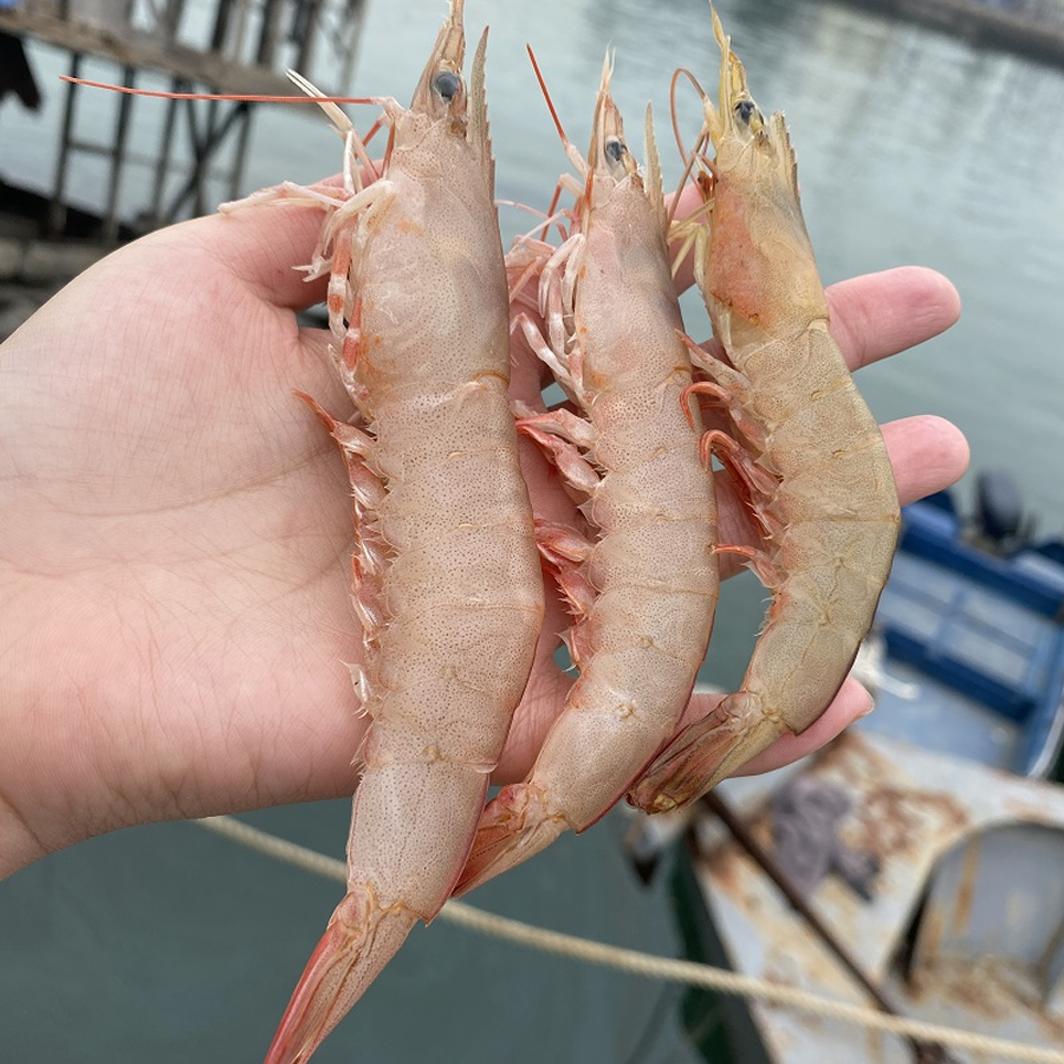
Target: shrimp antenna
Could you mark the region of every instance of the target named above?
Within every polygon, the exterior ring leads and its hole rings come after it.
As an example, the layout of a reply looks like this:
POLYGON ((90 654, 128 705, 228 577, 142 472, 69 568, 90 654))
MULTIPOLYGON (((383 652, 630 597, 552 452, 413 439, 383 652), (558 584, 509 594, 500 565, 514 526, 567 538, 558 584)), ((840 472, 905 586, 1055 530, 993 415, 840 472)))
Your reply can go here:
POLYGON ((669 97, 670 105, 670 113, 674 137, 680 156, 686 165, 688 158, 688 154, 683 144, 679 127, 676 103, 676 95, 677 83, 680 77, 685 76, 704 102, 706 98, 706 93, 693 73, 688 68, 677 68, 671 76, 669 97))
POLYGON ((570 143, 559 118, 537 60, 531 45, 526 43, 526 48, 537 80, 555 126, 562 143, 567 147, 570 143))
MULTIPOLYGON (((603 115, 606 102, 610 97, 610 84, 613 72, 613 60, 610 47, 606 47, 600 79, 600 85, 596 99, 596 105, 592 129, 592 146, 589 152, 595 152, 597 156, 603 149, 602 134, 603 115)), ((584 202, 590 205, 592 201, 595 173, 595 167, 590 166, 590 158, 585 179, 584 202)))
POLYGON ((666 225, 671 225, 683 188, 689 177, 697 160, 699 160, 708 138, 707 131, 703 128, 690 154, 685 148, 680 131, 676 105, 677 85, 681 76, 685 77, 699 95, 704 104, 707 98, 707 94, 693 73, 688 68, 677 68, 672 75, 669 94, 671 122, 675 141, 681 158, 685 165, 675 192, 672 197, 666 219, 666 225))
POLYGON ((226 101, 257 103, 311 103, 319 105, 323 103, 344 104, 378 104, 382 102, 380 98, 368 97, 287 96, 281 95, 231 94, 196 93, 192 92, 176 92, 135 88, 64 75, 60 75, 60 80, 73 84, 91 88, 96 88, 133 96, 181 100, 226 101))
MULTIPOLYGON (((551 97, 541 70, 531 45, 526 42, 526 49, 532 65, 534 73, 567 156, 572 160, 571 153, 573 146, 565 132, 551 97)), ((555 189, 546 213, 548 220, 540 235, 540 240, 546 240, 562 191, 562 185, 560 180, 555 189)))
POLYGON ((666 224, 671 225, 677 209, 683 189, 693 169, 696 162, 701 162, 711 175, 715 176, 715 170, 712 164, 702 153, 708 137, 704 131, 697 141, 678 183, 677 188, 671 199, 666 219, 666 224))

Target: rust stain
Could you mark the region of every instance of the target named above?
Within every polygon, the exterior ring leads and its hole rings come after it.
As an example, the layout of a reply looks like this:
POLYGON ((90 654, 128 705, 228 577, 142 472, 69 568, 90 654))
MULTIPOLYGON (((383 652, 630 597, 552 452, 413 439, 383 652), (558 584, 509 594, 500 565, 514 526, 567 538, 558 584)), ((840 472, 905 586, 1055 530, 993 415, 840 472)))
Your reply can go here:
POLYGON ((889 779, 891 775, 890 762, 860 736, 846 732, 838 737, 832 744, 818 755, 814 769, 819 774, 830 774, 841 781, 855 784, 867 784, 870 780, 889 779))
POLYGON ((964 855, 960 882, 957 889, 952 931, 958 936, 964 933, 970 922, 976 881, 979 869, 982 845, 981 836, 977 835, 968 843, 964 855))
POLYGON ((876 853, 882 860, 920 848, 927 843, 928 837, 959 830, 968 823, 967 813, 957 801, 943 793, 884 785, 866 793, 864 803, 854 814, 857 822, 851 825, 847 834, 854 847, 876 853))
POLYGON ((764 812, 750 826, 751 833, 759 845, 766 851, 771 853, 774 847, 774 840, 770 813, 764 812))
POLYGON ((938 956, 946 920, 942 909, 937 905, 929 904, 920 922, 920 938, 925 958, 934 958, 938 956))
POLYGON ((885 1032, 867 1029, 865 1033, 866 1037, 866 1060, 871 1064, 885 1064, 886 1060, 885 1051, 885 1042, 889 1036, 885 1032))
POLYGON ((1013 959, 990 955, 976 957, 962 956, 941 957, 933 963, 921 966, 910 981, 910 993, 914 1000, 933 996, 959 1004, 983 1021, 1015 1020, 1022 1012, 1044 1032, 1047 1042, 1059 1044, 1064 1040, 1064 1019, 1049 1013, 1041 1001, 1037 982, 1030 971, 1013 959))
POLYGON ((731 845, 723 845, 701 861, 703 889, 710 890, 719 898, 725 898, 758 927, 759 935, 766 944, 766 956, 761 974, 767 978, 790 984, 796 981, 825 988, 840 989, 848 986, 848 979, 836 960, 818 940, 797 913, 779 902, 775 887, 742 851, 731 845))
POLYGON ((703 863, 707 871, 713 878, 715 887, 740 902, 745 896, 743 877, 742 859, 735 845, 725 845, 717 848, 709 855, 703 858, 703 863))
POLYGON ((1059 827, 1059 821, 1054 815, 1055 810, 1046 806, 1044 796, 1039 800, 1038 794, 1028 797, 1024 795, 1007 801, 1004 805, 1005 811, 1012 817, 1021 822, 1030 822, 1035 824, 1053 827, 1059 827))

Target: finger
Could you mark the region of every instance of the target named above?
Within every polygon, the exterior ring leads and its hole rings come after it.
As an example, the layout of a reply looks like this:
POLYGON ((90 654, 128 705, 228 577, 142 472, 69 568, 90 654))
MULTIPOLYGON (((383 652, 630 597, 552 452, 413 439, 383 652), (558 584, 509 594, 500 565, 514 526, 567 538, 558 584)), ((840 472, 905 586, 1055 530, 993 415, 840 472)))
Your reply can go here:
MULTIPOLYGON (((920 415, 889 422, 881 427, 897 488, 900 505, 904 506, 952 485, 967 471, 970 453, 967 440, 958 428, 945 419, 931 415, 920 415)), ((715 483, 719 505, 720 543, 760 546, 756 528, 745 504, 737 496, 729 473, 717 470, 715 483)), ((720 556, 721 579, 733 576, 744 568, 729 553, 720 556)))
POLYGON ((951 282, 937 271, 925 267, 905 266, 866 275, 832 285, 826 291, 828 300, 832 333, 850 369, 854 370, 903 351, 944 332, 958 321, 961 308, 959 295, 951 282))
POLYGON ((853 722, 872 711, 874 704, 871 694, 856 680, 850 675, 844 682, 835 698, 821 716, 804 731, 797 735, 785 735, 764 751, 745 764, 735 775, 751 775, 766 772, 789 764, 818 750, 835 738, 853 722))
POLYGON ((551 727, 565 708, 567 696, 573 684, 573 676, 561 672, 553 658, 560 641, 556 633, 568 628, 568 621, 557 602, 557 596, 547 589, 545 620, 537 646, 534 665, 522 699, 515 711, 510 729, 498 764, 492 775, 492 784, 503 785, 525 779, 531 770, 551 727))
POLYGON ((958 428, 946 419, 932 415, 918 415, 890 422, 881 427, 894 474, 900 505, 904 506, 950 486, 962 477, 968 467, 970 452, 966 438, 958 428))
MULTIPOLYGON (((914 346, 944 332, 958 320, 961 307, 959 295, 951 282, 937 271, 923 267, 905 266, 857 277, 826 288, 832 333, 851 369, 856 369, 914 346)), ((675 218, 681 220, 703 205, 702 195, 694 184, 688 184, 680 194, 675 218)), ((689 254, 676 275, 676 290, 680 294, 694 283, 693 256, 689 254)), ((672 256, 678 254, 680 242, 673 242, 670 249, 672 256)))
MULTIPOLYGON (((146 239, 176 245, 198 255, 205 253, 215 262, 229 270, 236 281, 251 289, 263 301, 277 307, 300 310, 324 301, 327 277, 307 283, 297 267, 310 263, 325 216, 321 208, 276 201, 243 207, 224 214, 217 213, 178 224, 159 231, 146 239)), ((318 184, 341 186, 342 179, 336 174, 318 184)))
MULTIPOLYGON (((961 307, 959 295, 950 281, 937 271, 925 267, 905 266, 853 278, 828 287, 826 293, 829 308, 830 330, 848 367, 853 371, 917 345, 944 332, 958 321, 961 307)), ((711 354, 719 355, 721 348, 712 338, 701 346, 711 354)))
POLYGON ((509 393, 512 399, 517 399, 535 408, 542 408, 541 394, 544 387, 553 379, 548 368, 533 352, 519 328, 510 333, 510 382, 509 393))

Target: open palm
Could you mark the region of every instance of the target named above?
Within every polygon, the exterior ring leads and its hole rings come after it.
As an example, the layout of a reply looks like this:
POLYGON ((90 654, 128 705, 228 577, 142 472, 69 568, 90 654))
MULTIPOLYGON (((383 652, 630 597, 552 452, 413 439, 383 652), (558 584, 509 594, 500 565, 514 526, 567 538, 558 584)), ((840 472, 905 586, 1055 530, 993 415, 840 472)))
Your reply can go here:
MULTIPOLYGON (((321 219, 314 211, 266 208, 176 225, 120 250, 80 276, 0 347, 0 841, 0 873, 78 839, 127 824, 350 793, 357 779, 351 760, 363 731, 345 662, 357 657, 361 640, 348 598, 346 558, 352 545, 347 478, 333 444, 291 392, 305 389, 338 414, 351 408, 328 368, 325 332, 298 328, 295 311, 324 297, 321 285, 305 285, 290 265, 308 261, 321 219)), ((923 340, 953 323, 957 295, 931 271, 901 270, 849 282, 832 293, 837 335, 854 367, 923 340)), ((903 502, 946 485, 962 473, 968 454, 959 432, 936 418, 913 418, 886 428, 903 502)), ((499 771, 503 780, 524 774, 570 683, 552 663, 557 634, 567 622, 552 592, 536 665, 499 771)), ((819 745, 867 707, 867 695, 850 683, 817 726, 761 756, 762 769, 819 745)), ((537 512, 563 520, 573 512, 557 478, 529 447, 524 461, 537 512)), ((539 371, 531 357, 515 366, 514 391, 527 400, 538 399, 539 371)), ((734 538, 751 535, 731 497, 725 494, 723 526, 734 538)), ((698 696, 690 712, 704 713, 710 702, 698 696)))

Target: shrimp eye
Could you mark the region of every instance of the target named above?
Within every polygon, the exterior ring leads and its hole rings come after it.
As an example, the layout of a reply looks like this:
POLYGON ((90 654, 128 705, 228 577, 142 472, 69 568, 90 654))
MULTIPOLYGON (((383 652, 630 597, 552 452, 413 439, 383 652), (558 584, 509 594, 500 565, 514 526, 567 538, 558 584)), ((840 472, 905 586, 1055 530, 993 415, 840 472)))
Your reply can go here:
POLYGON ((619 163, 621 162, 627 150, 623 142, 615 138, 613 138, 606 141, 604 147, 605 154, 612 162, 619 163))
POLYGON ((756 111, 756 107, 752 101, 748 100, 742 100, 737 102, 734 108, 739 117, 745 124, 749 124, 751 118, 756 111))
POLYGON ((450 71, 441 71, 434 79, 433 86, 437 94, 445 101, 450 102, 457 94, 461 86, 461 80, 458 75, 450 71))

